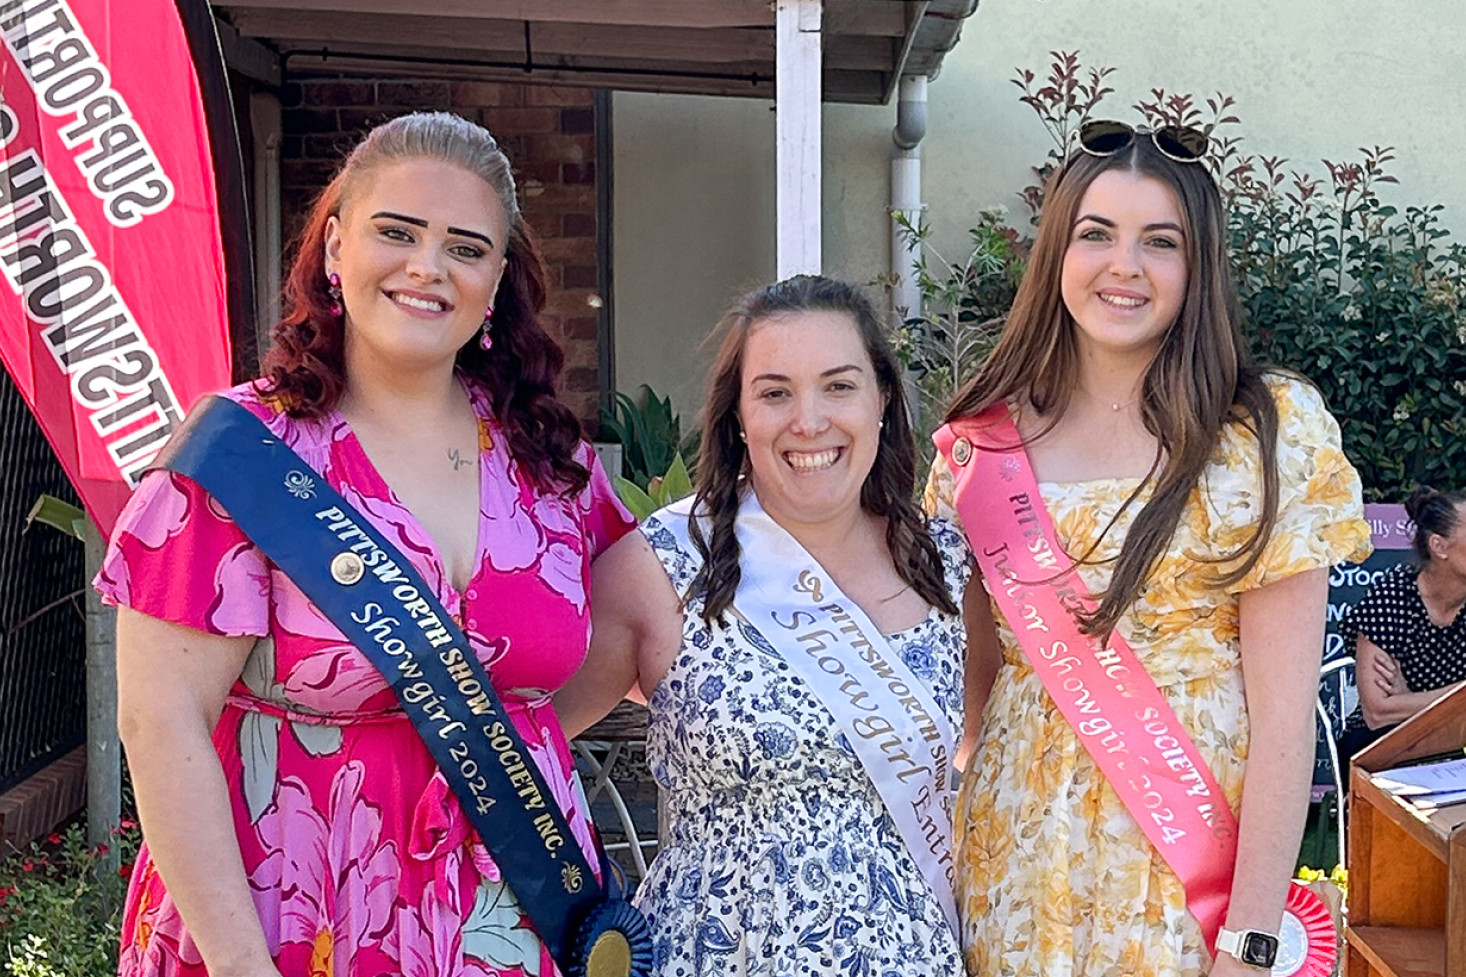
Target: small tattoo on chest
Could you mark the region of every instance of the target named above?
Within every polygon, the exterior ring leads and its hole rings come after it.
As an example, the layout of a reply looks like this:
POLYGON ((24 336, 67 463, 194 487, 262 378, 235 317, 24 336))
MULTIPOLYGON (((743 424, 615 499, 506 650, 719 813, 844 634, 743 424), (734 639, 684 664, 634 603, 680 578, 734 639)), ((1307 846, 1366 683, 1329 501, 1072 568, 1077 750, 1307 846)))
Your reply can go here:
POLYGON ((463 458, 458 448, 451 448, 448 452, 448 458, 453 465, 455 472, 470 464, 472 460, 463 458))

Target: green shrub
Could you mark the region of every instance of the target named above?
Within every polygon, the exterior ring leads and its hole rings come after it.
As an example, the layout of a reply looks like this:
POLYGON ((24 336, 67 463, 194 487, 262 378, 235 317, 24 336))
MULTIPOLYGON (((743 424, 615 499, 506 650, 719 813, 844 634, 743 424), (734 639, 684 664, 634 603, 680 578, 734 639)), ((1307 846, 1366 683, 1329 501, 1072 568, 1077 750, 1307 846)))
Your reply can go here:
MULTIPOLYGON (((905 239, 922 245, 917 267, 917 285, 923 300, 923 314, 906 318, 891 337, 915 390, 915 422, 919 432, 929 432, 939 426, 947 405, 960 386, 992 348, 1000 333, 1028 255, 1028 242, 1003 222, 1006 213, 999 208, 982 212, 977 226, 970 231, 970 250, 959 260, 947 260, 929 244, 930 228, 924 221, 917 226, 902 218, 898 219, 905 239)), ((933 446, 922 436, 918 446, 927 462, 933 446)))
POLYGON ((1459 489, 1466 474, 1466 330, 1460 302, 1466 294, 1466 250, 1440 226, 1440 206, 1396 208, 1379 200, 1376 184, 1394 181, 1383 169, 1390 152, 1376 146, 1358 163, 1330 164, 1327 186, 1296 173, 1282 180, 1276 167, 1264 168, 1259 190, 1242 185, 1231 196, 1231 234, 1240 294, 1263 359, 1299 370, 1319 386, 1341 424, 1346 453, 1358 468, 1371 501, 1401 501, 1417 483, 1459 489))
POLYGON ((651 480, 667 473, 683 445, 680 418, 673 409, 669 398, 658 397, 648 385, 641 385, 637 400, 620 391, 615 394, 614 413, 601 410, 599 419, 601 436, 604 440, 619 442, 623 447, 621 476, 629 480, 645 492, 651 480))
POLYGON ((39 844, 0 859, 0 968, 12 977, 111 977, 116 971, 123 895, 141 838, 135 822, 126 821, 112 842, 121 857, 122 869, 109 869, 108 846, 87 846, 84 827, 77 822, 39 844))

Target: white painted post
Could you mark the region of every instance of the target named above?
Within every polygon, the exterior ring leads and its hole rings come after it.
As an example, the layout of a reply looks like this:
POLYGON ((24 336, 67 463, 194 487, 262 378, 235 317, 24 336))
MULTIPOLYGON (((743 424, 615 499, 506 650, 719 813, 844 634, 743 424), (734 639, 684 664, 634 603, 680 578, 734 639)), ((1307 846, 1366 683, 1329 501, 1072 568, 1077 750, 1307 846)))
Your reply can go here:
POLYGON ((917 282, 917 269, 922 249, 920 243, 909 240, 897 219, 903 217, 913 226, 919 225, 923 217, 920 143, 927 129, 927 77, 918 75, 905 75, 900 79, 897 124, 893 132, 893 149, 890 178, 891 222, 891 270, 893 278, 892 304, 898 320, 920 316, 923 312, 921 292, 917 282))
POLYGON ((776 17, 777 217, 777 272, 780 279, 801 273, 816 274, 822 272, 821 243, 821 214, 822 0, 777 0, 776 17))

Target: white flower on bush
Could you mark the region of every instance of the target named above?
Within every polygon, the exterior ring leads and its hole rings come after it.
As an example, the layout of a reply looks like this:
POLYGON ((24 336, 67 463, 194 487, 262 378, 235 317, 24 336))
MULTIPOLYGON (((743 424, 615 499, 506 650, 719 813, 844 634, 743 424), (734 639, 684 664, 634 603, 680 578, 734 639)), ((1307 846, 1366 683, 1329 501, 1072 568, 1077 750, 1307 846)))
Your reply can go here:
POLYGON ((1412 413, 1410 408, 1406 403, 1402 402, 1395 407, 1392 416, 1394 421, 1399 422, 1403 422, 1408 420, 1412 413))
POLYGON ((1383 344, 1389 340, 1389 335, 1388 331, 1382 331, 1375 335, 1376 342, 1383 344))
POLYGON ((1460 320, 1458 323, 1456 334, 1458 340, 1462 345, 1466 345, 1466 320, 1460 320))
POLYGON ((1459 395, 1466 398, 1466 380, 1456 380, 1453 384, 1454 388, 1459 395))
POLYGON ((1341 311, 1341 318, 1347 322, 1356 322, 1362 320, 1362 311, 1355 305, 1351 303, 1341 311))

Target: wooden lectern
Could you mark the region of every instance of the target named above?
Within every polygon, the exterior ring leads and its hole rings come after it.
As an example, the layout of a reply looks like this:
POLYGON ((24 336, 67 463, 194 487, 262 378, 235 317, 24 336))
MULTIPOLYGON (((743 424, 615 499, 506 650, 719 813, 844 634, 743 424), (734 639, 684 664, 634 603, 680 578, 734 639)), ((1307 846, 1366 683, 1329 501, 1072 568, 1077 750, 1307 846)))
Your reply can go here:
POLYGON ((1370 775, 1416 758, 1466 747, 1466 686, 1443 697, 1358 754, 1351 767, 1349 803, 1349 900, 1345 955, 1345 977, 1466 977, 1466 803, 1427 813, 1371 783, 1370 775))

